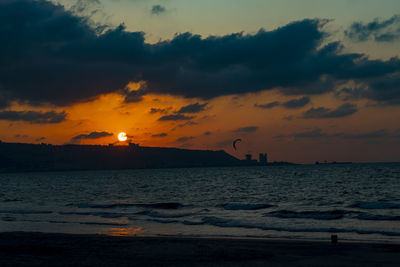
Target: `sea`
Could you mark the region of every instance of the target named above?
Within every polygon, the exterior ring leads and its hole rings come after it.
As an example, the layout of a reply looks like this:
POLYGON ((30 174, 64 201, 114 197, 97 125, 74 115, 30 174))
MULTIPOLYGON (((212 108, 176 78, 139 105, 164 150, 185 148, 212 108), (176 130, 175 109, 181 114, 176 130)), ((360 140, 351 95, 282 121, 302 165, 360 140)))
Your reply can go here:
POLYGON ((330 240, 331 235, 336 234, 340 240, 400 243, 400 163, 387 163, 383 164, 334 164, 211 168, 158 169, 102 171, 12 173, 0 173, 0 232, 18 231, 84 234, 101 234, 115 236, 161 236, 259 238, 330 240))

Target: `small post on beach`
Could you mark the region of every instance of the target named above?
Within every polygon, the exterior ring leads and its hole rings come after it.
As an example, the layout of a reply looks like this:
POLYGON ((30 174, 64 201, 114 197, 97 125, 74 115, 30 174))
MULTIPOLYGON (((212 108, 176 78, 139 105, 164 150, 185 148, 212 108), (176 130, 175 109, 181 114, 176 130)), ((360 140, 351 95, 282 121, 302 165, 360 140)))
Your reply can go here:
POLYGON ((331 235, 331 243, 333 244, 337 244, 338 242, 338 235, 331 235))

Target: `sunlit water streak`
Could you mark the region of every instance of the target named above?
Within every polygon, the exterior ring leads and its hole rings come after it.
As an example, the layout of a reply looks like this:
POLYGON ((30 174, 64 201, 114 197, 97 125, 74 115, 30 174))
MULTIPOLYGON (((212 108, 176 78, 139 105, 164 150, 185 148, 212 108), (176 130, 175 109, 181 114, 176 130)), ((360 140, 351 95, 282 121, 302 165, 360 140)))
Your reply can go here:
POLYGON ((291 166, 279 167, 205 168, 114 171, 0 174, 0 231, 30 231, 91 234, 98 233, 119 236, 148 236, 163 235, 257 237, 325 239, 335 232, 342 239, 400 242, 400 164, 353 164, 348 165, 291 166))

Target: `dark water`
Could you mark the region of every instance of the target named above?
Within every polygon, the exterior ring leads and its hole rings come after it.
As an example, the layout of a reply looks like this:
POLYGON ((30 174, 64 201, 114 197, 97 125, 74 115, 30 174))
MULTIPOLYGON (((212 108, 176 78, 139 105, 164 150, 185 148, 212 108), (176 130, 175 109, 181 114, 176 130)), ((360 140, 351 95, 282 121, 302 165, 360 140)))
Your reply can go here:
POLYGON ((278 167, 210 168, 115 171, 0 174, 0 231, 31 231, 73 233, 98 233, 114 235, 165 235, 261 237, 327 239, 333 233, 337 233, 341 239, 400 242, 400 164, 355 164, 347 165, 292 166, 278 167))

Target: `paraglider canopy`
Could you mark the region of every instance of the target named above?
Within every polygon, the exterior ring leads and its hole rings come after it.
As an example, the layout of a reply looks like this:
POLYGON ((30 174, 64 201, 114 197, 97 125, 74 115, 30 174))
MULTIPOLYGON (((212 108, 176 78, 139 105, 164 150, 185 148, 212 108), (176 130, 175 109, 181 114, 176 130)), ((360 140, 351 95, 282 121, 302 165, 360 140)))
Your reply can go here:
POLYGON ((241 139, 237 139, 233 141, 233 147, 236 151, 237 149, 236 144, 241 142, 243 140, 241 139))

